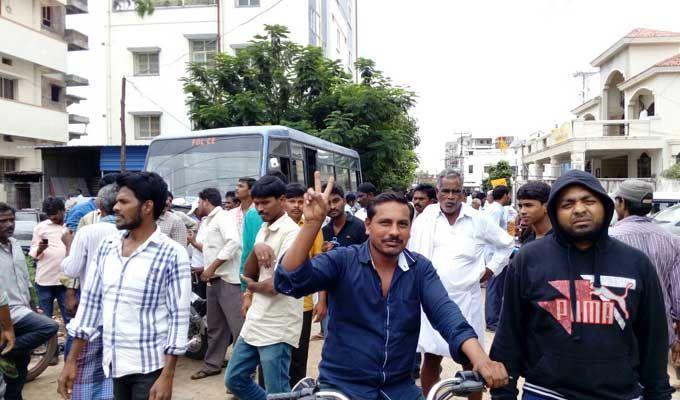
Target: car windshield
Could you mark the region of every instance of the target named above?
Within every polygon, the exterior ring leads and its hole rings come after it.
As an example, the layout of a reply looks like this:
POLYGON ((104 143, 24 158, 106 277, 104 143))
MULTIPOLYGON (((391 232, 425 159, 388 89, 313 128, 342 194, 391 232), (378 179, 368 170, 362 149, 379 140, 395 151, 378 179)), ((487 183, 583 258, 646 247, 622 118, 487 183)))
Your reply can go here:
POLYGON ((658 213, 654 218, 655 221, 661 223, 674 223, 680 221, 680 205, 676 205, 666 209, 658 213))
POLYGON ((207 187, 215 187, 221 191, 234 190, 239 178, 246 177, 259 178, 262 160, 263 139, 261 135, 203 137, 157 140, 149 146, 146 170, 158 173, 167 182, 169 189, 177 199, 181 197, 188 198, 195 197, 202 190, 207 187))

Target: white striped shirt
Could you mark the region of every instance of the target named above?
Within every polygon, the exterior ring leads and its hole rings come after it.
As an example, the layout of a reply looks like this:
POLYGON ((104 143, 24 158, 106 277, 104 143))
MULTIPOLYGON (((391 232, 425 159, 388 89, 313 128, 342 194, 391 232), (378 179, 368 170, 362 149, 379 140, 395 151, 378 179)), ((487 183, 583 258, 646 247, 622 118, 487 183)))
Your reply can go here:
POLYGON ((185 353, 188 332, 191 285, 188 255, 182 246, 164 234, 158 229, 127 258, 122 258, 122 243, 127 231, 115 236, 104 239, 98 251, 95 264, 89 271, 81 298, 81 303, 73 323, 69 325, 69 334, 89 341, 97 336, 97 327, 103 327, 103 339, 104 349, 102 365, 106 375, 116 378, 132 374, 146 374, 164 367, 165 355, 181 355, 185 353))
POLYGON ((67 276, 71 278, 79 278, 81 287, 85 287, 85 282, 87 271, 95 258, 99 247, 102 241, 107 237, 118 234, 118 230, 113 222, 110 221, 105 217, 102 221, 94 224, 86 225, 77 230, 70 248, 69 254, 61 263, 62 272, 67 276))

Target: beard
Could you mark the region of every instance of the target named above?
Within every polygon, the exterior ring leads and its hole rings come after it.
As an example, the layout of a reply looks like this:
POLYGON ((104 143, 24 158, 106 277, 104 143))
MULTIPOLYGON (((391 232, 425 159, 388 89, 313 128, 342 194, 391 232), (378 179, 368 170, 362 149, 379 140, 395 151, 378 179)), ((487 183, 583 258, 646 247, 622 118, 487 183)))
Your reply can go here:
POLYGON ((131 221, 119 221, 117 218, 116 225, 117 229, 122 230, 133 230, 137 228, 141 225, 142 221, 141 214, 141 207, 138 207, 135 214, 131 221))
POLYGON ((562 227, 565 234, 570 242, 594 242, 598 240, 600 236, 602 229, 603 225, 599 224, 594 226, 592 230, 580 232, 575 231, 570 227, 566 228, 562 227))

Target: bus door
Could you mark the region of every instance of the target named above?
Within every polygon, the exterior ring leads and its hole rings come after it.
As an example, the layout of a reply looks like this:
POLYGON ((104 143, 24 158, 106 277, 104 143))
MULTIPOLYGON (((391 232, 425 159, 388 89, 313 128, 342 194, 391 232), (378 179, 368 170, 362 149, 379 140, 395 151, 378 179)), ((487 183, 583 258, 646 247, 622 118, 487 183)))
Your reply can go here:
POLYGON ((307 187, 312 187, 314 184, 314 173, 317 169, 317 153, 316 149, 310 148, 305 148, 306 179, 307 181, 306 183, 307 187))

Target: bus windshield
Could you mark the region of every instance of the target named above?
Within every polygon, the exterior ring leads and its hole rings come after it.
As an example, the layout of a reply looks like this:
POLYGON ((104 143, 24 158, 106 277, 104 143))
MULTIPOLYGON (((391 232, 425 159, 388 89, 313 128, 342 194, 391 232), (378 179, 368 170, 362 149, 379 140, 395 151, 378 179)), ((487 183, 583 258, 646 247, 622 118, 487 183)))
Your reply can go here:
POLYGON ((213 186, 222 192, 235 189, 238 179, 242 177, 251 177, 257 179, 260 175, 262 161, 263 137, 259 135, 245 135, 241 136, 224 136, 166 139, 156 140, 149 146, 146 170, 157 173, 166 180, 169 189, 175 197, 195 198, 202 189, 213 186))

